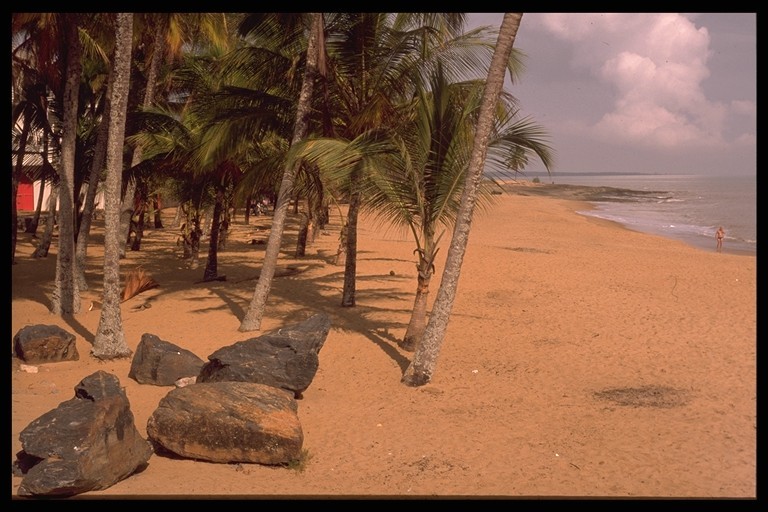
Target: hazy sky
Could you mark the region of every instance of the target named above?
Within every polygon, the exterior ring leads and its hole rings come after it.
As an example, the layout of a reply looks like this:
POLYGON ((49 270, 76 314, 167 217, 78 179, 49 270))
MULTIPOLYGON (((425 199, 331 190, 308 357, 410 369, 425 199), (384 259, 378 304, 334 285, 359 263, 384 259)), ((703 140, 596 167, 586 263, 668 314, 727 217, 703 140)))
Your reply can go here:
MULTIPOLYGON (((741 175, 756 175, 756 13, 524 13, 514 46, 525 54, 526 67, 517 84, 506 86, 520 102, 521 113, 534 119, 547 130, 556 153, 554 173, 576 171, 741 175)), ((470 27, 483 25, 500 26, 502 13, 471 13, 468 17, 470 27)), ((536 160, 527 171, 544 170, 536 160)))

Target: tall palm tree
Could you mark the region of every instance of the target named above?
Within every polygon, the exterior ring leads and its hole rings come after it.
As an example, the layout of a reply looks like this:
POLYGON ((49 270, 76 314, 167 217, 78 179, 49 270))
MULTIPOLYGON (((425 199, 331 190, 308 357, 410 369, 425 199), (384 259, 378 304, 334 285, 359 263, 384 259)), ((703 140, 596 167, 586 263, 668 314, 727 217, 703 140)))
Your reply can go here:
POLYGON ((427 328, 410 364, 403 375, 402 382, 408 386, 414 387, 423 385, 429 382, 434 371, 448 324, 452 307, 456 294, 461 268, 469 237, 473 212, 476 204, 477 192, 484 169, 489 139, 492 132, 494 113, 503 86, 506 70, 522 17, 522 13, 505 13, 499 32, 497 44, 494 52, 481 102, 472 151, 469 171, 466 176, 459 210, 447 256, 446 264, 427 328))
MULTIPOLYGON (((276 267, 290 199, 296 175, 298 171, 298 164, 288 164, 284 169, 260 275, 247 311, 239 327, 240 332, 259 330, 276 267)), ((296 110, 296 116, 291 144, 296 144, 308 135, 310 109, 316 77, 319 73, 318 66, 322 49, 323 31, 323 18, 321 13, 311 13, 304 74, 296 110)))
POLYGON ((82 67, 81 60, 81 47, 79 35, 79 15, 75 13, 63 14, 66 21, 66 50, 64 54, 66 63, 66 80, 64 90, 64 115, 61 151, 61 165, 59 199, 61 213, 59 219, 59 239, 56 270, 55 286, 51 299, 51 312, 61 315, 79 313, 81 305, 79 289, 74 270, 75 262, 74 203, 75 147, 76 143, 79 87, 82 67))
POLYGON ((104 118, 98 125, 96 139, 96 143, 93 153, 90 172, 88 178, 88 187, 83 206, 82 220, 79 227, 76 245, 76 279, 81 290, 88 290, 88 285, 85 274, 87 251, 98 189, 106 157, 106 150, 108 134, 108 123, 105 119, 109 119, 109 104, 105 101, 104 118))
POLYGON ((132 352, 126 343, 121 318, 120 247, 122 241, 119 230, 120 214, 120 194, 122 186, 124 136, 130 83, 131 55, 133 28, 133 13, 117 13, 115 23, 116 42, 115 46, 110 93, 109 122, 106 165, 107 171, 105 198, 105 242, 103 298, 100 318, 91 353, 95 357, 101 359, 110 359, 130 356, 132 352))

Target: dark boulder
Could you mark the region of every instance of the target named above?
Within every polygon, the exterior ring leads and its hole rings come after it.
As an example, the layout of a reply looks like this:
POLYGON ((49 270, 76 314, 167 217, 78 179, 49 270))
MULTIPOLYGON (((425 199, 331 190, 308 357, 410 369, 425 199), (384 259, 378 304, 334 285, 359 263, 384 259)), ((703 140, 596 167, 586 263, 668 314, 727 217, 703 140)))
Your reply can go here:
POLYGON ((179 347, 152 334, 144 333, 133 357, 129 373, 129 377, 142 384, 149 384, 161 386, 173 386, 178 379, 188 377, 197 377, 205 361, 190 351, 179 347))
POLYGON ((17 493, 21 496, 53 496, 64 497, 107 488, 145 467, 152 454, 151 444, 141 436, 136 427, 126 394, 115 376, 99 370, 82 380, 75 388, 75 396, 32 422, 19 434, 23 450, 17 454, 14 472, 23 477, 17 493))
POLYGON ((298 399, 312 382, 319 366, 319 352, 323 345, 330 329, 330 319, 325 313, 316 314, 304 321, 260 336, 236 343, 218 350, 209 356, 197 379, 197 383, 208 382, 235 381, 260 383, 291 391, 298 399))
POLYGON ((22 327, 14 337, 13 342, 14 355, 27 363, 42 363, 79 360, 79 358, 74 335, 55 325, 43 325, 39 324, 22 327))

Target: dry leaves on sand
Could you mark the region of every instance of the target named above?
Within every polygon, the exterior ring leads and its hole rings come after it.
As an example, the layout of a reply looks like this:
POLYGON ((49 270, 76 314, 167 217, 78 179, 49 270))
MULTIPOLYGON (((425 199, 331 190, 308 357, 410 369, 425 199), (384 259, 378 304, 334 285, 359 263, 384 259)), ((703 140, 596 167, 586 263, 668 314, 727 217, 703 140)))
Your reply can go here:
POLYGON ((147 290, 158 287, 159 285, 143 268, 138 268, 129 272, 126 277, 125 284, 122 295, 122 301, 124 302, 137 295, 147 290))

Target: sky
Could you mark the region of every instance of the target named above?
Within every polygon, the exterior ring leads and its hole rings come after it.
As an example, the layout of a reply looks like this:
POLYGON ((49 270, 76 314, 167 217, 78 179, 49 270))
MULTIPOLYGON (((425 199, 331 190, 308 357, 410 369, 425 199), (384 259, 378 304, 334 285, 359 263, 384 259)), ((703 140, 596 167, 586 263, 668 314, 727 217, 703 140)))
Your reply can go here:
MULTIPOLYGON (((507 79, 506 87, 518 100, 522 116, 528 116, 547 131, 556 156, 552 174, 571 172, 601 172, 730 175, 756 175, 756 13, 524 13, 513 47, 524 53, 525 68, 514 85, 507 79)), ((469 13, 467 18, 469 27, 489 25, 498 29, 504 13, 469 13)), ((534 158, 525 172, 535 174, 546 169, 534 158)))

